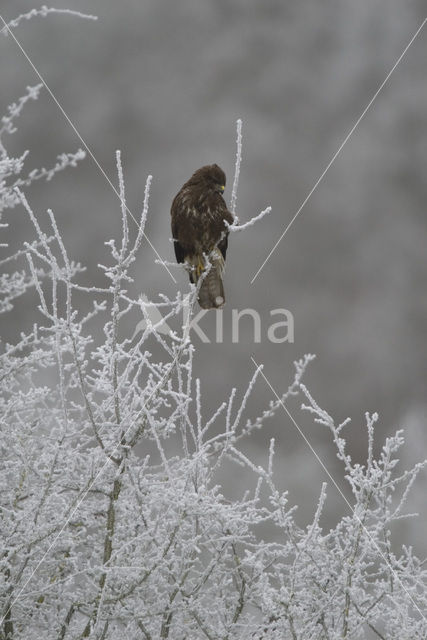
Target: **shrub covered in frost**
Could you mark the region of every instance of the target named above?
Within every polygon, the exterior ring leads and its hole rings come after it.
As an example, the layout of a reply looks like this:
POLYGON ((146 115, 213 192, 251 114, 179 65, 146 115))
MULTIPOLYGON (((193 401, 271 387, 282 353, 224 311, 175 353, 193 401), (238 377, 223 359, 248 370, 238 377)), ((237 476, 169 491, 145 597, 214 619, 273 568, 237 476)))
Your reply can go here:
MULTIPOLYGON (((185 326, 166 337, 150 320, 150 301, 129 293, 133 266, 144 235, 151 178, 147 180, 143 207, 135 234, 129 230, 120 157, 117 153, 122 226, 120 242, 108 241, 111 263, 103 267, 107 282, 105 289, 79 285, 80 267, 69 256, 53 215, 49 210, 49 234, 43 231, 23 192, 31 180, 46 177, 81 158, 81 153, 61 156, 54 170, 33 172, 23 178, 25 156, 9 158, 4 140, 26 102, 39 96, 40 86, 32 88, 8 111, 0 130, 0 208, 23 206, 35 226, 35 238, 7 261, 24 261, 21 270, 1 279, 1 310, 10 313, 14 298, 35 286, 39 297, 39 319, 30 332, 21 334, 16 344, 1 344, 0 483, 1 534, 0 563, 0 637, 5 639, 138 638, 203 639, 341 639, 374 637, 401 640, 427 637, 427 573, 408 546, 397 553, 391 544, 390 524, 401 517, 408 492, 422 464, 400 475, 396 473, 397 453, 403 442, 401 431, 387 439, 377 460, 373 455, 375 415, 366 415, 367 464, 354 464, 345 449, 343 430, 316 402, 301 380, 313 356, 307 355, 295 364, 295 378, 286 393, 253 419, 245 419, 245 408, 262 368, 257 369, 242 398, 234 389, 210 417, 203 418, 200 380, 192 378, 193 347, 189 330, 190 314, 183 314, 185 326), (321 523, 327 488, 323 486, 312 522, 305 528, 297 527, 287 494, 274 481, 274 441, 265 469, 255 464, 243 453, 242 443, 271 416, 278 416, 288 398, 299 394, 316 421, 328 427, 353 495, 348 509, 334 529, 324 532, 321 523), (254 490, 231 502, 223 497, 220 469, 226 460, 245 465, 254 477, 254 490), (143 331, 132 337, 121 329, 126 316, 137 313, 145 318, 143 331), (276 532, 273 542, 261 539, 258 524, 268 522, 276 532), (77 303, 84 295, 91 301, 92 310, 77 303), (93 328, 102 325, 103 335, 93 328)), ((188 293, 155 302, 167 323, 181 318, 184 306, 192 308, 198 293, 192 285, 188 293)), ((233 201, 234 208, 240 157, 238 153, 233 201)))

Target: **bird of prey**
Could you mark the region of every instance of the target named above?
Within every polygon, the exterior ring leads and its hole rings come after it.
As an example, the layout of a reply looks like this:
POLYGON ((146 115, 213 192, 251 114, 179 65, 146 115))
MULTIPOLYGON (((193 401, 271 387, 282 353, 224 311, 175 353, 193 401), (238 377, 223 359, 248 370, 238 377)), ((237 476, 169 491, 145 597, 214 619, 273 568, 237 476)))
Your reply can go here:
POLYGON ((173 200, 171 211, 172 234, 177 262, 186 264, 189 268, 190 282, 197 284, 202 277, 198 297, 199 305, 204 309, 221 308, 225 302, 223 277, 228 240, 228 228, 225 223, 233 223, 233 216, 228 209, 223 197, 226 181, 225 172, 216 164, 204 166, 197 170, 183 186, 173 200))

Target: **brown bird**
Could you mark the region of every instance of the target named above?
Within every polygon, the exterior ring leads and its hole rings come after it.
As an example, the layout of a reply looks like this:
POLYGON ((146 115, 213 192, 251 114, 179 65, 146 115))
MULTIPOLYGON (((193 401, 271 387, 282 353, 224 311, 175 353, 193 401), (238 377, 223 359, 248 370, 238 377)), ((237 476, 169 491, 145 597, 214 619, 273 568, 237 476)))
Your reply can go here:
POLYGON ((220 308, 225 304, 223 277, 228 240, 228 229, 225 222, 232 224, 233 216, 228 209, 223 197, 226 181, 225 172, 216 164, 200 167, 182 187, 173 200, 171 211, 172 234, 177 262, 187 264, 190 270, 190 281, 196 284, 203 275, 198 298, 200 306, 205 309, 220 308), (204 254, 208 256, 211 266, 206 274, 206 261, 204 254))

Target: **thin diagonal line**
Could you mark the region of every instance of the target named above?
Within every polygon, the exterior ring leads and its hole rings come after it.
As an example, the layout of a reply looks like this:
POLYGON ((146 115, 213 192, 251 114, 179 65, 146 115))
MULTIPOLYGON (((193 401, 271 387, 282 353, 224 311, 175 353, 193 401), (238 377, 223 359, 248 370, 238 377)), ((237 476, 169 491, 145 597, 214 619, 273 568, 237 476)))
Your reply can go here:
POLYGON ((263 372, 262 366, 258 365, 254 358, 251 355, 251 360, 273 393, 277 400, 284 410, 316 458, 327 475, 331 480, 345 502, 375 548, 393 575, 399 583, 414 606, 423 619, 427 621, 424 615, 408 591, 397 573, 383 553, 375 540, 358 515, 329 471, 291 414, 281 398, 277 393, 263 372))
MULTIPOLYGON (((47 83, 26 52, 23 47, 5 21, 1 14, 0 18, 8 32, 11 36, 32 68, 67 121, 77 136, 89 155, 120 201, 121 201, 120 194, 86 142, 64 109, 47 83)), ((177 282, 173 275, 145 232, 143 234, 148 243, 174 282, 177 282)), ((127 203, 123 203, 126 210, 129 215, 139 227, 139 224, 126 204, 127 203)))
POLYGON ((304 433, 296 422, 291 414, 265 375, 263 371, 261 366, 256 363, 255 359, 251 355, 251 360, 260 372, 265 381, 279 402, 298 431, 325 472, 333 483, 336 488, 350 509, 353 510, 351 504, 348 500, 339 486, 321 459, 316 452, 304 433))
POLYGON ((347 135, 311 190, 296 212, 291 220, 252 279, 251 284, 253 283, 272 255, 275 250, 313 194, 336 159, 376 99, 405 55, 421 31, 427 21, 427 18, 425 18, 385 78, 347 135))

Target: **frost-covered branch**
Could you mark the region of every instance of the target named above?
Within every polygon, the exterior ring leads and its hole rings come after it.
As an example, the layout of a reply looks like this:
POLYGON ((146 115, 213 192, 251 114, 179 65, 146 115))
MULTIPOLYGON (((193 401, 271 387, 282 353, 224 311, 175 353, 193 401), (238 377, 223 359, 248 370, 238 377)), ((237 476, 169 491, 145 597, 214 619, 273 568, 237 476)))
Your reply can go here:
POLYGON ((238 185, 240 174, 240 170, 242 155, 242 120, 238 119, 236 123, 237 130, 236 147, 236 152, 235 171, 233 183, 232 192, 230 203, 230 208, 234 218, 234 224, 238 226, 238 218, 236 214, 237 193, 238 185))
POLYGON ((240 170, 242 157, 242 120, 238 119, 236 124, 237 128, 236 149, 235 171, 233 183, 232 192, 230 203, 230 208, 234 219, 232 224, 225 222, 225 224, 230 232, 243 231, 253 225, 271 212, 271 208, 270 205, 257 215, 252 218, 247 222, 242 224, 239 223, 239 219, 236 213, 237 192, 240 174, 240 170))
POLYGON ((20 115, 26 103, 30 100, 38 100, 40 92, 44 85, 40 83, 40 84, 33 86, 27 86, 27 93, 20 98, 17 103, 12 103, 8 108, 8 115, 1 117, 0 137, 5 133, 12 134, 16 132, 16 126, 13 121, 20 115))
MULTIPOLYGON (((63 153, 58 156, 56 164, 48 169, 44 168, 32 170, 27 176, 23 177, 25 163, 30 152, 26 151, 17 157, 12 157, 8 152, 4 138, 16 132, 16 121, 29 101, 39 99, 42 85, 40 84, 35 86, 27 87, 27 91, 19 100, 8 107, 7 114, 1 118, 0 135, 0 219, 5 210, 15 208, 21 201, 21 191, 36 181, 42 179, 49 181, 59 172, 67 168, 76 166, 78 162, 84 159, 85 153, 80 149, 74 153, 63 153)), ((0 275, 0 314, 12 310, 14 300, 22 295, 35 284, 34 279, 25 268, 15 271, 6 271, 0 275)), ((17 262, 27 253, 21 249, 14 254, 1 259, 0 264, 10 266, 12 262, 17 262)), ((43 271, 39 269, 38 276, 43 278, 43 271)), ((7 247, 7 243, 0 243, 0 247, 7 247)), ((0 223, 0 229, 9 225, 0 223)), ((30 250, 35 251, 34 245, 30 250)))
POLYGON ((73 15, 80 18, 92 20, 97 20, 98 16, 83 13, 78 11, 67 9, 62 9, 48 8, 45 4, 39 9, 33 9, 26 13, 20 15, 16 18, 6 23, 3 19, 4 26, 0 31, 0 33, 7 36, 10 29, 15 28, 24 20, 29 20, 35 17, 45 17, 49 14, 53 13, 73 15))
POLYGON ((225 223, 228 228, 231 232, 241 231, 245 230, 259 221, 265 216, 271 212, 271 208, 269 205, 268 207, 245 223, 241 224, 237 224, 233 223, 234 224, 225 223))

